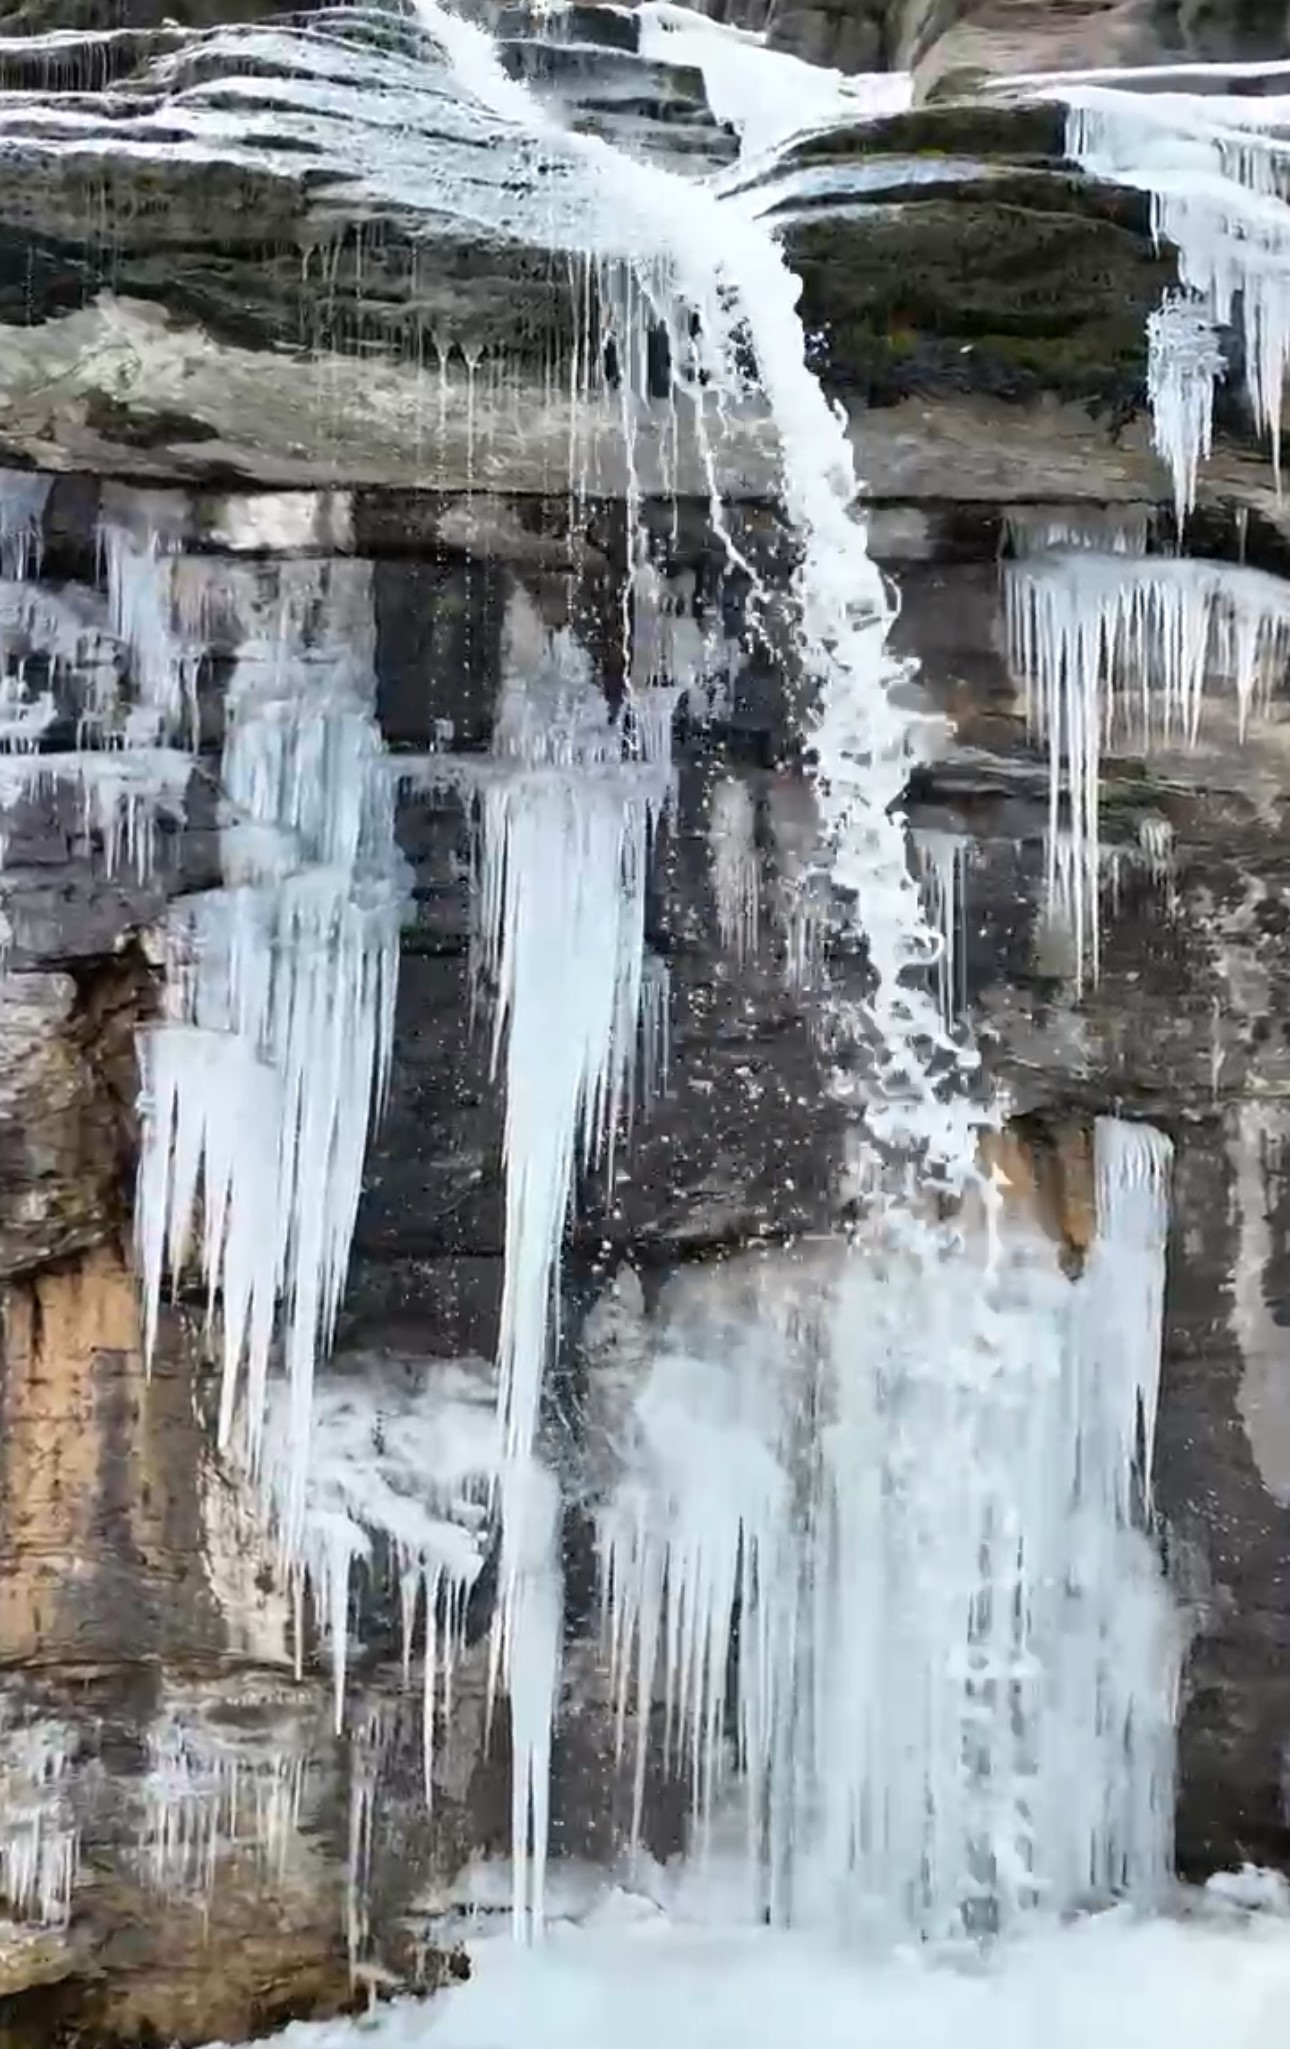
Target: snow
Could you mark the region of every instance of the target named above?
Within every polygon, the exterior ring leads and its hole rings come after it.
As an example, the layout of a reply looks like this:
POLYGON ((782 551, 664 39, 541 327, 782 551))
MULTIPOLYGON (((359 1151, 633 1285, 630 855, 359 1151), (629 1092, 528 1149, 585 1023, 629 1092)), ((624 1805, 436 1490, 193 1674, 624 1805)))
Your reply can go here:
POLYGON ((817 2049, 854 2049, 857 2042, 931 2049, 1085 2049, 1092 2043, 1148 2049, 1267 2049, 1279 2040, 1290 1993, 1290 1925, 1275 1913, 1207 1912, 1145 1922, 1124 1910, 1037 1933, 982 1958, 970 1953, 959 1965, 912 1949, 885 1958, 848 1956, 817 1940, 773 1930, 736 1930, 669 1918, 642 1898, 618 1893, 579 1925, 560 1925, 539 1952, 484 1938, 472 1945, 472 1979, 423 2003, 399 2000, 361 2020, 291 2026, 277 2039, 284 2049, 603 2049, 607 2041, 628 2049, 778 2049, 801 2038, 817 2049))

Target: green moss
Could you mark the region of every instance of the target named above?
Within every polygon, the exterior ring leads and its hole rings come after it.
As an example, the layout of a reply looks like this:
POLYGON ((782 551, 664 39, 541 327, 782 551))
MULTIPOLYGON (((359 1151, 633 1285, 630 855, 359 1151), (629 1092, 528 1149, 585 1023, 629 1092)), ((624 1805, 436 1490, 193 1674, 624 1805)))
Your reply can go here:
POLYGON ((869 209, 860 217, 806 219, 788 231, 790 253, 803 282, 801 309, 806 327, 822 335, 827 373, 837 389, 863 389, 871 401, 898 398, 909 390, 982 389, 1003 396, 1029 397, 1046 390, 1064 396, 1121 400, 1137 397, 1143 380, 1146 317, 1173 274, 1172 261, 1157 254, 1146 236, 1076 201, 1071 210, 1045 210, 1004 202, 997 186, 869 209))

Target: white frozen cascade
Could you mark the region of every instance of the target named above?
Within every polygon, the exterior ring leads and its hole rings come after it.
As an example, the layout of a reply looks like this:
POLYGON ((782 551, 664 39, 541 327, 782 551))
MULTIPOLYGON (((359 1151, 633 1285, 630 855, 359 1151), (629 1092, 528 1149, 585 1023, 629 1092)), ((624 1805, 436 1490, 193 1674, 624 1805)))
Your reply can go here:
POLYGON ((329 1343, 346 1271, 368 1131, 388 1080, 405 871, 393 837, 393 791, 373 714, 375 638, 369 563, 307 559, 280 565, 266 599, 248 571, 244 635, 227 690, 221 786, 223 887, 177 904, 167 934, 166 1020, 139 1035, 145 1115, 136 1210, 147 1347, 154 1345, 164 1276, 182 1274, 191 1252, 221 1309, 223 1365, 219 1439, 227 1447, 240 1424, 253 1466, 258 1466, 271 1344, 279 1323, 293 1422, 281 1529, 290 1554, 301 1533, 315 1361, 329 1343))
POLYGON ((1176 1644, 1170 1610, 1145 1527, 1157 1396, 1170 1144, 1149 1128, 1102 1120, 1096 1130, 1097 1237, 1075 1283, 1059 1272, 1055 1248, 1034 1226, 986 1228, 971 1254, 945 1261, 932 1288, 917 1247, 875 1242, 859 1257, 838 1240, 740 1257, 712 1284, 680 1277, 664 1294, 628 1426, 616 1432, 621 1468, 599 1511, 600 1548, 620 1735, 634 1719, 639 1800, 652 1713, 666 1754, 687 1777, 702 1841, 721 1815, 721 1796, 741 1781, 753 1906, 777 1920, 842 1923, 850 1932, 951 1934, 1005 1927, 1030 1910, 1125 1892, 1148 1898, 1169 1872, 1176 1644), (988 1273, 994 1325, 973 1376, 948 1369, 988 1273))
MULTIPOLYGON (((749 403, 777 428, 782 508, 797 541, 791 593, 799 660, 816 690, 804 740, 815 761, 811 853, 794 869, 812 918, 783 921, 814 961, 817 904, 865 943, 864 996, 828 995, 838 1100, 855 1107, 869 1172, 862 1247, 832 1241, 803 1289, 789 1279, 715 1332, 680 1316, 664 1330, 618 1444, 620 1471, 600 1516, 607 1622, 621 1688, 634 1668, 643 1708, 661 1671, 665 1718, 693 1776, 698 1820, 711 1823, 732 1761, 747 1790, 746 1866, 757 1903, 779 1918, 924 1932, 1001 1925, 1025 1911, 1151 1887, 1167 1850, 1171 1647, 1146 1522, 1168 1147, 1146 1130, 1098 1130, 1099 1239, 1075 1288, 1046 1242, 1002 1227, 1003 1175, 979 1167, 981 1130, 999 1119, 963 1085, 975 1066, 943 970, 962 899, 954 855, 927 904, 899 806, 922 736, 886 642, 893 600, 867 550, 848 426, 807 367, 794 278, 756 197, 643 167, 594 136, 566 134, 503 69, 489 36, 430 0, 416 0, 439 65, 282 30, 212 31, 194 82, 185 48, 159 62, 185 90, 121 125, 126 147, 151 155, 322 150, 351 196, 385 204, 418 189, 481 229, 546 242, 614 333, 633 549, 646 323, 666 331, 674 424, 683 414, 709 469, 713 526, 764 602, 716 489, 721 431, 749 403)), ((496 1372, 477 1383, 359 1395, 313 1369, 335 1326, 370 1123, 388 1077, 403 875, 394 847, 392 778, 372 719, 374 634, 367 566, 351 560, 289 564, 244 595, 221 767, 223 887, 176 909, 167 936, 167 1017, 141 1036, 145 1113, 137 1213, 148 1347, 155 1343, 163 1281, 195 1263, 223 1314, 222 1440, 243 1438, 267 1483, 289 1560, 328 1621, 342 1697, 352 1575, 383 1543, 398 1576, 410 1646, 422 1614, 428 1790, 483 1545, 481 1513, 500 1507, 501 1541, 489 1675, 511 1698, 515 1928, 540 1932, 561 1625, 560 1494, 541 1439, 543 1381, 558 1329, 560 1247, 581 1169, 604 1166, 661 1046, 664 983, 645 958, 646 886, 653 827, 669 799, 671 714, 686 679, 628 659, 628 704, 611 720, 584 648, 517 600, 508 620, 503 697, 489 760, 430 765, 469 790, 478 828, 476 983, 494 1005, 496 1063, 505 1080, 506 1269, 496 1372), (275 1333, 287 1371, 269 1380, 275 1333)), ((181 554, 156 517, 106 537, 112 632, 130 651, 137 717, 108 722, 125 755, 190 723, 202 604, 185 599, 181 554)), ((726 804, 719 896, 735 948, 754 937, 747 820, 726 804)), ((99 117, 78 100, 45 126, 49 153, 84 148, 99 117)), ((588 318, 568 370, 574 408, 601 382, 588 318)), ((764 87, 740 50, 745 133, 768 147, 764 87)), ((651 611, 649 564, 636 554, 623 631, 651 611)), ((797 830, 768 798, 768 837, 798 858, 797 830)), ((701 55, 710 86, 723 61, 715 33, 701 55)), ((855 118, 856 95, 836 89, 832 115, 855 118)), ((10 95, 0 125, 30 119, 10 95)))
POLYGON ((1181 293, 1167 292, 1149 335, 1149 377, 1157 448, 1171 467, 1180 521, 1194 504, 1198 469, 1211 444, 1213 390, 1224 369, 1217 331, 1240 320, 1246 392, 1257 428, 1267 434, 1279 473, 1284 379, 1290 356, 1290 101, 1284 94, 1138 92, 1110 77, 1070 83, 1056 78, 1023 82, 1067 102, 1067 151, 1090 175, 1149 193, 1154 233, 1177 249, 1181 293))
POLYGON ((79 1829, 70 1790, 77 1743, 73 1731, 59 1721, 20 1712, 7 1700, 0 1700, 0 1915, 15 1921, 57 1926, 67 1923, 79 1860, 79 1829))
MULTIPOLYGON (((1167 1865, 1172 1689, 1168 1612, 1148 1537, 1143 1439, 1153 1424, 1168 1148, 1151 1133, 1106 1126, 1099 1135, 1102 1231, 1083 1283, 1072 1289, 1048 1245, 1000 1235, 1001 1182, 976 1167, 982 1108, 936 1079, 937 1061, 971 1063, 943 1022, 946 904, 929 924, 898 809, 917 735, 892 693, 904 673, 885 650, 890 601, 853 512, 858 486, 844 425, 805 366, 795 281, 753 206, 633 165, 600 141, 561 136, 502 73, 488 38, 424 0, 419 10, 469 91, 560 158, 564 199, 587 187, 581 246, 600 258, 606 232, 629 275, 610 280, 619 328, 648 309, 672 337, 675 397, 716 446, 723 409, 755 380, 779 429, 783 504, 800 540, 795 589, 802 661, 817 680, 816 862, 860 905, 874 985, 864 1004, 834 1005, 836 1029, 864 1054, 859 1100, 896 1169, 874 1175, 865 1257, 841 1241, 790 1304, 731 1319, 715 1345, 685 1329, 664 1336, 618 1446, 623 1468, 600 1515, 603 1589, 623 1721, 634 1683, 643 1732, 659 1676, 668 1743, 684 1755, 700 1824, 714 1824, 729 1766, 745 1781, 747 1866, 756 1905, 779 1918, 948 1933, 1106 1892, 1149 1892, 1167 1865), (1073 1746, 1082 1760, 1074 1798, 1059 1758, 1073 1746), (1107 1326, 1129 1290, 1141 1312, 1107 1326), (938 1222, 943 1190, 964 1201, 938 1222)), ((578 1158, 595 1152, 637 1024, 642 861, 660 791, 580 687, 577 649, 548 639, 509 681, 494 761, 477 779, 482 816, 480 960, 507 1034, 507 1251, 499 1395, 505 1427, 500 1632, 514 1685, 528 1658, 544 1708, 552 1703, 544 1636, 526 1645, 506 1589, 552 1542, 548 1496, 529 1514, 531 1452, 555 1319, 558 1250, 578 1158)), ((718 911, 736 949, 752 922, 745 807, 722 796, 714 822, 718 911)), ((531 1748, 518 1755, 516 1847, 535 1847, 531 1748)), ((540 1873, 515 1877, 520 1923, 541 1913, 540 1873)), ((630 450, 639 390, 625 377, 624 429, 630 450)))
POLYGON ((1103 748, 1119 744, 1144 752, 1197 744, 1208 707, 1217 712, 1224 698, 1234 709, 1239 734, 1290 658, 1290 586, 1262 571, 1208 560, 1103 554, 1088 549, 1062 548, 1021 555, 1004 570, 1009 665, 1025 687, 1027 716, 1036 734, 1047 742, 1049 763, 1048 888, 1050 907, 1060 896, 1067 905, 1077 948, 1076 980, 1096 979, 1099 965, 1100 767, 1103 748))

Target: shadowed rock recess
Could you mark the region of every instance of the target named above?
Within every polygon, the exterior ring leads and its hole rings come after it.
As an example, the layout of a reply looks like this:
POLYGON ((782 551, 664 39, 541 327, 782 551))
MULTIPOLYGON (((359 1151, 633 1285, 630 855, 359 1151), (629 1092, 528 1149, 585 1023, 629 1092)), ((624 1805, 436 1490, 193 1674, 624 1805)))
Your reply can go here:
MULTIPOLYGON (((561 1329, 539 1435, 562 1492, 565 1665, 551 1760, 551 1859, 613 1865, 634 1836, 665 1859, 690 1831, 688 1774, 615 1739, 614 1677, 600 1635, 595 1473, 654 1330, 798 1288, 866 1208, 829 1035, 833 999, 865 990, 865 965, 820 876, 808 730, 815 683, 786 653, 795 555, 778 507, 776 435, 752 387, 711 440, 669 378, 679 337, 566 237, 552 152, 480 115, 432 33, 398 4, 271 11, 252 0, 29 0, 0 19, 0 1727, 0 2045, 238 2039, 461 1973, 464 1910, 502 1905, 487 1868, 511 1846, 511 1724, 487 1670, 499 1560, 488 1505, 469 1524, 484 1560, 460 1617, 451 1710, 427 1763, 421 1671, 426 1595, 380 1526, 339 1593, 344 1691, 337 1699, 337 1612, 282 1564, 281 1514, 219 1438, 223 1314, 209 1307, 198 1242, 176 1248, 155 1334, 145 1329, 134 1226, 142 1114, 138 1049, 177 1003, 176 930, 200 963, 202 902, 290 859, 229 767, 247 704, 342 707, 379 791, 353 836, 395 834, 376 885, 398 869, 389 1097, 368 1145, 336 1339, 316 1375, 342 1461, 365 1450, 414 1492, 423 1398, 442 1385, 467 1415, 491 1404, 506 1249, 504 1060, 497 1063, 477 826, 516 687, 558 665, 590 682, 667 787, 648 839, 639 1059, 615 1160, 582 1161, 564 1239, 561 1329)), ((906 691, 939 723, 906 793, 913 865, 946 948, 933 974, 949 1033, 973 1032, 1010 1117, 991 1143, 1009 1215, 1038 1225, 1076 1276, 1097 1234, 1097 1120, 1147 1121, 1174 1144, 1152 1526, 1186 1627, 1175 1858, 1187 1877, 1246 1860, 1290 1868, 1290 910, 1290 517, 1241 387, 1241 337, 1224 326, 1214 446, 1180 537, 1175 481, 1152 444, 1147 333, 1179 262, 1144 189, 1102 181, 1068 154, 1066 108, 999 85, 1002 72, 1281 53, 1284 6, 1010 0, 739 0, 707 11, 812 64, 915 75, 905 111, 856 115, 787 145, 755 188, 800 280, 808 361, 848 416, 874 554, 901 597, 894 648, 917 659, 906 691), (1211 665, 1172 726, 1107 715, 1095 833, 1049 795, 1054 663, 1151 568, 1213 632, 1211 665)), ((684 37, 671 62, 631 8, 481 6, 504 65, 553 121, 687 176, 734 182, 740 139, 684 37)))

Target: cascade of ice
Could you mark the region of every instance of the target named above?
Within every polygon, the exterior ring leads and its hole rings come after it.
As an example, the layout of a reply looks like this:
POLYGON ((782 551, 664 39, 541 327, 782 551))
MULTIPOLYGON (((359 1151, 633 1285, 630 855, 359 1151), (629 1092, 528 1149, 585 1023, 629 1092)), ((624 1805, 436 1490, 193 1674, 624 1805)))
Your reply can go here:
POLYGON ((367 564, 307 562, 282 570, 276 601, 247 633, 229 687, 222 781, 224 888, 187 900, 174 914, 168 940, 167 1020, 139 1036, 145 1107, 136 1214, 148 1350, 155 1342, 163 1276, 185 1268, 201 1191, 199 1260, 212 1306, 219 1295, 224 1329, 220 1441, 230 1443, 240 1402, 252 1461, 258 1463, 270 1348, 279 1306, 293 1421, 282 1529, 289 1554, 301 1534, 314 1364, 334 1326, 357 1206, 366 1138, 388 1078, 404 880, 393 836, 392 791, 371 709, 373 634, 367 564))
POLYGON ((1009 664, 1026 689, 1027 718, 1049 749, 1048 893, 1050 904, 1066 893, 1078 947, 1077 979, 1097 978, 1099 942, 1097 899, 1100 869, 1099 770, 1102 746, 1124 740, 1144 751, 1168 745, 1194 745, 1199 737, 1208 686, 1217 677, 1234 696, 1241 733, 1262 692, 1283 669, 1290 654, 1290 587, 1262 571, 1205 560, 1151 557, 1129 559, 1072 549, 1023 556, 1007 566, 1004 583, 1009 664), (1058 873, 1064 821, 1074 853, 1067 889, 1058 873), (1062 763, 1066 766, 1066 805, 1062 801, 1062 763))
POLYGON ((48 1926, 63 1926, 68 1921, 80 1850, 79 1832, 68 1793, 75 1738, 71 1729, 54 1720, 35 1721, 11 1719, 7 1703, 0 1703, 0 1897, 11 1919, 48 1926))
MULTIPOLYGON (((749 1864, 772 1915, 936 1930, 1001 1921, 1042 1900, 1067 1900, 1062 1845, 1036 1830, 1032 1779, 1041 1731, 1078 1711, 1046 1690, 1051 1631, 1032 1619, 1070 1555, 1055 1390, 1081 1380, 1064 1347, 1070 1292, 1049 1251, 1009 1253, 994 1226, 1000 1188, 977 1174, 976 1135, 991 1114, 946 1079, 973 1060, 947 1033, 926 972, 944 953, 923 909, 898 806, 920 736, 896 689, 904 674, 884 645, 892 605, 866 551, 847 427, 806 367, 795 284, 757 202, 641 169, 595 138, 563 136, 503 74, 486 36, 424 0, 418 10, 468 92, 557 161, 561 199, 585 203, 550 215, 553 241, 576 230, 607 287, 620 362, 633 360, 625 323, 649 309, 670 340, 674 399, 711 450, 726 405, 759 390, 778 428, 783 506, 799 546, 793 589, 801 661, 819 689, 808 741, 816 754, 816 860, 862 927, 870 978, 862 1001, 832 999, 833 1027, 854 1055, 836 1087, 861 1103, 871 1144, 867 1257, 836 1247, 838 1274, 824 1301, 793 1305, 790 1328, 816 1330, 791 1401, 775 1394, 795 1355, 781 1343, 760 1381, 744 1352, 706 1389, 687 1370, 703 1353, 687 1340, 673 1389, 638 1419, 640 1457, 602 1516, 602 1566, 619 1686, 633 1674, 643 1717, 661 1661, 667 1725, 686 1756, 700 1816, 709 1814, 725 1774, 727 1709, 737 1709, 736 1760, 749 1783, 749 1864), (940 1191, 965 1197, 962 1214, 936 1220, 940 1191), (696 1423, 711 1412, 710 1457, 694 1450, 696 1423), (967 1227, 973 1202, 987 1221, 982 1240, 967 1227)), ((517 1744, 515 1863, 538 1857, 540 1758, 527 1714, 550 1709, 550 1505, 528 1462, 556 1307, 557 1254, 577 1149, 593 1145, 621 1049, 637 1017, 639 863, 624 858, 621 742, 567 715, 528 717, 529 691, 499 721, 498 751, 522 772, 483 778, 482 956, 507 1030, 507 1297, 499 1379, 508 1466, 524 1498, 508 1505, 506 1485, 498 1653, 514 1688, 526 1641, 535 1664, 517 1744), (508 1585, 537 1588, 527 1621, 508 1585)), ((1117 1824, 1124 1778, 1087 1787, 1107 1839, 1117 1824)), ((540 1911, 539 1872, 516 1871, 517 1921, 540 1911)), ((737 558, 717 492, 711 456, 713 524, 737 558)), ((1143 1881, 1142 1861, 1121 1860, 1126 1884, 1143 1881)))
MULTIPOLYGON (((807 368, 794 281, 756 198, 644 169, 594 137, 564 135, 504 73, 486 34, 423 0, 417 10, 455 76, 288 31, 218 31, 202 40, 203 61, 229 56, 233 78, 190 82, 187 49, 159 63, 184 90, 129 122, 130 149, 248 158, 248 109, 270 102, 280 145, 318 147, 351 197, 401 203, 418 179, 443 207, 494 232, 544 233, 595 288, 615 343, 635 532, 634 438, 646 318, 666 331, 674 418, 684 411, 709 469, 713 526, 739 561, 717 487, 717 449, 728 409, 762 400, 779 432, 783 507, 798 544, 792 591, 802 666, 818 693, 809 733, 820 846, 802 876, 864 943, 864 995, 834 1002, 841 1096, 854 1091, 875 1163, 865 1257, 838 1243, 828 1287, 792 1303, 758 1372, 737 1348, 690 1403, 705 1345, 686 1342, 670 1394, 636 1420, 647 1466, 602 1524, 605 1578, 620 1675, 634 1662, 643 1707, 661 1659, 674 1738, 685 1747, 702 1816, 721 1790, 730 1663, 750 1814, 749 1861, 772 1913, 934 1930, 1071 1897, 1060 1846, 1082 1830, 1091 1865, 1137 1884, 1146 1852, 1121 1853, 1125 1776, 1099 1749, 1084 1794, 1104 1819, 1039 1814, 1035 1761, 1050 1725, 1085 1730, 1048 1657, 1056 1628, 1043 1606, 1072 1557, 1054 1387, 1081 1409, 1076 1448, 1096 1462, 1098 1503, 1129 1545, 1111 1368, 1092 1373, 1059 1341, 1069 1294, 1046 1249, 1002 1247, 975 1143, 990 1114, 956 1086, 972 1055, 947 1033, 932 978, 945 949, 922 904, 899 806, 918 740, 886 642, 892 600, 865 548, 848 427, 807 368), (250 77, 238 62, 251 42, 275 75, 250 77), (701 1462, 687 1433, 695 1417, 711 1422, 701 1462), (962 1213, 937 1220, 944 1194, 965 1196, 962 1213), (990 1227, 970 1244, 974 1199, 990 1227)), ((549 1754, 560 1650, 559 1494, 533 1449, 558 1310, 559 1249, 579 1166, 611 1154, 642 1031, 658 1039, 664 1016, 642 955, 651 822, 666 799, 673 685, 647 697, 658 660, 633 675, 630 716, 612 724, 574 641, 548 635, 510 675, 491 758, 473 777, 481 831, 478 975, 494 992, 498 1058, 506 1072, 507 1245, 495 1436, 448 1462, 453 1514, 396 1483, 379 1455, 308 1468, 315 1357, 330 1338, 352 1229, 367 1128, 387 1073, 401 884, 372 709, 372 633, 361 564, 315 567, 246 633, 230 689, 223 775, 225 885, 175 919, 165 1021, 142 1038, 146 1115, 137 1213, 151 1348, 164 1270, 179 1274, 192 1247, 224 1318, 223 1437, 244 1414, 297 1575, 327 1616, 342 1695, 351 1576, 381 1538, 400 1571, 409 1636, 424 1601, 427 1775, 478 1562, 481 1494, 500 1502, 502 1537, 492 1663, 512 1702, 514 1915, 520 1932, 541 1926, 549 1754), (269 1399, 268 1346, 280 1321, 288 1375, 269 1399)), ((103 529, 113 619, 139 687, 125 742, 174 735, 192 711, 201 611, 187 612, 177 550, 159 521, 103 529)), ((42 146, 77 150, 95 115, 67 106, 42 146)), ((372 1822, 368 1793, 355 1798, 356 1869, 372 1822)), ((1089 1643, 1100 1590, 1078 1610, 1089 1643)), ((643 565, 630 595, 649 605, 643 565)))
POLYGON ((698 1820, 706 1824, 733 1771, 742 1775, 757 1902, 774 1916, 935 1933, 1004 1926, 1029 1909, 1157 1888, 1168 1874, 1175 1661, 1169 1606, 1145 1531, 1160 1349, 1169 1144, 1152 1130, 1104 1120, 1096 1129, 1098 1235, 1080 1279, 1065 1280, 1050 1242, 1025 1227, 987 1229, 1002 1318, 977 1382, 910 1371, 921 1353, 945 1361, 960 1345, 982 1272, 965 1259, 947 1260, 930 1289, 917 1247, 874 1247, 860 1260, 839 1241, 732 1262, 722 1288, 667 1297, 598 1521, 619 1724, 636 1715, 638 1804, 649 1711, 661 1706, 664 1749, 688 1776, 698 1820), (941 1458, 936 1489, 921 1485, 922 1448, 934 1438, 941 1458), (1002 1371, 1012 1399, 991 1401, 989 1380, 1002 1371))
POLYGON ((1157 446, 1171 466, 1180 519, 1194 504, 1197 467, 1210 446, 1213 387, 1224 371, 1216 331, 1241 320, 1246 394, 1258 429, 1268 435, 1279 475, 1283 387, 1290 356, 1290 205, 1290 138, 1284 133, 1290 103, 1283 97, 1126 92, 1108 84, 1047 81, 1040 88, 1063 98, 1068 108, 1067 152, 1090 175, 1149 193, 1154 233, 1177 248, 1183 297, 1168 294, 1151 327, 1149 367, 1157 446))

